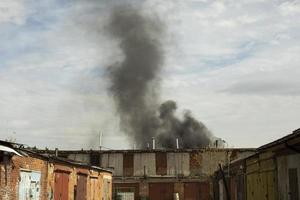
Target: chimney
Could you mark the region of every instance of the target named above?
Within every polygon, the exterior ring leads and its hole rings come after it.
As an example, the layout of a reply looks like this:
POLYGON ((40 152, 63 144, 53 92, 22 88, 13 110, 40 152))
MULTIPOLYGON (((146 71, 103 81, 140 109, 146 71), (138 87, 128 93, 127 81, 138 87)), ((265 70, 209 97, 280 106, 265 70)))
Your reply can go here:
POLYGON ((153 151, 155 148, 155 139, 156 138, 152 137, 152 143, 153 151))
POLYGON ((179 149, 179 140, 180 139, 176 138, 176 148, 179 149))

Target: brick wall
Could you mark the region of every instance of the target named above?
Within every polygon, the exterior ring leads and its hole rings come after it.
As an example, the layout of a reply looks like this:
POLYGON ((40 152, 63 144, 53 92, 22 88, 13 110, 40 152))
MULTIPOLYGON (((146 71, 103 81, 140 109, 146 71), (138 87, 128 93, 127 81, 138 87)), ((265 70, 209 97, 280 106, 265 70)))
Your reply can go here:
POLYGON ((22 171, 26 172, 32 171, 41 173, 40 184, 40 200, 49 200, 54 199, 55 185, 55 173, 58 171, 64 171, 68 173, 68 200, 74 200, 74 189, 77 184, 77 178, 78 174, 85 174, 87 178, 86 185, 86 194, 87 200, 91 199, 91 176, 95 180, 98 187, 95 188, 99 191, 94 192, 99 195, 96 197, 100 200, 104 196, 105 196, 111 199, 112 187, 111 182, 112 177, 111 173, 104 172, 96 170, 85 168, 77 167, 70 165, 59 164, 51 162, 37 158, 31 157, 25 157, 13 156, 11 159, 7 160, 6 164, 2 161, 0 164, 0 200, 15 200, 19 199, 19 190, 20 172, 22 171), (103 188, 104 183, 107 178, 111 180, 108 186, 107 195, 102 195, 104 186, 103 188))

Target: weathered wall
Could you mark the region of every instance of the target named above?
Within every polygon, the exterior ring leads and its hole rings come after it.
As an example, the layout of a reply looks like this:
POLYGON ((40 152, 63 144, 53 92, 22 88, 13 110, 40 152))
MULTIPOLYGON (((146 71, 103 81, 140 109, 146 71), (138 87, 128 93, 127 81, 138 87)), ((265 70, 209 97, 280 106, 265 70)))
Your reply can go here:
POLYGON ((111 173, 105 172, 101 172, 96 170, 78 167, 70 165, 58 164, 46 161, 38 158, 30 157, 29 156, 25 157, 14 156, 6 162, 6 167, 4 163, 0 163, 0 200, 15 200, 19 199, 19 195, 20 173, 24 173, 37 172, 41 174, 40 180, 39 191, 41 200, 53 200, 55 192, 55 173, 59 172, 63 172, 68 174, 68 191, 66 191, 68 194, 68 200, 74 200, 74 189, 77 184, 78 176, 79 174, 83 174, 87 177, 86 186, 86 199, 88 200, 92 199, 92 192, 93 192, 91 187, 92 183, 91 181, 96 179, 98 181, 95 182, 97 191, 94 191, 97 195, 98 198, 93 198, 96 200, 98 199, 111 200, 112 194, 112 177, 111 173))
POLYGON ((274 200, 278 199, 277 180, 276 168, 276 164, 273 152, 265 152, 253 157, 246 160, 247 186, 247 200, 255 200, 259 199, 264 200, 274 199, 274 200))
POLYGON ((167 175, 178 176, 189 176, 190 172, 190 158, 189 153, 167 153, 167 175))
POLYGON ((77 154, 72 154, 68 155, 68 159, 69 159, 85 163, 90 163, 90 155, 84 154, 80 154, 81 153, 77 154))
POLYGON ((155 155, 154 153, 137 153, 135 154, 134 155, 134 176, 147 176, 156 175, 155 155))
POLYGON ((289 195, 289 187, 290 189, 289 182, 289 177, 288 170, 292 168, 297 168, 298 180, 298 190, 300 193, 300 154, 294 154, 292 155, 280 156, 276 158, 277 163, 278 179, 279 180, 278 182, 279 200, 288 200, 289 198, 288 193, 289 195))
MULTIPOLYGON (((150 176, 155 176, 157 175, 162 176, 167 175, 167 176, 202 177, 207 177, 213 174, 217 169, 219 163, 223 164, 227 164, 228 161, 244 157, 253 154, 253 151, 243 151, 241 152, 237 150, 231 151, 219 151, 213 150, 207 149, 209 150, 203 150, 187 152, 166 152, 166 167, 164 163, 157 163, 157 161, 162 161, 163 159, 156 160, 157 158, 161 158, 164 153, 160 152, 144 152, 127 152, 121 153, 119 152, 115 153, 113 152, 101 153, 101 167, 110 167, 114 169, 114 176, 127 176, 129 175, 124 175, 124 168, 123 164, 124 155, 131 154, 133 155, 133 174, 129 176, 145 176, 144 175, 144 165, 145 167, 145 175, 150 176), (163 173, 166 169, 166 174, 163 173), (165 170, 162 168, 167 167, 165 170), (159 156, 155 155, 159 153, 159 156)), ((88 158, 83 158, 81 153, 79 157, 74 154, 70 154, 68 158, 82 158, 79 160, 88 160, 88 158)), ((87 152, 86 157, 90 157, 87 152)))
POLYGON ((10 163, 11 167, 11 169, 8 174, 7 174, 9 178, 7 179, 9 180, 8 184, 11 191, 11 194, 9 199, 19 199, 18 194, 19 196, 19 183, 20 171, 34 171, 39 172, 41 173, 40 186, 40 198, 42 199, 46 199, 47 197, 47 162, 42 160, 31 157, 25 157, 13 156, 10 163))
MULTIPOLYGON (((101 157, 101 165, 99 166, 106 168, 113 168, 114 177, 115 176, 122 176, 123 172, 123 154, 119 153, 109 153, 107 154, 102 154, 101 157)), ((88 157, 87 153, 86 156, 87 157, 88 157)))

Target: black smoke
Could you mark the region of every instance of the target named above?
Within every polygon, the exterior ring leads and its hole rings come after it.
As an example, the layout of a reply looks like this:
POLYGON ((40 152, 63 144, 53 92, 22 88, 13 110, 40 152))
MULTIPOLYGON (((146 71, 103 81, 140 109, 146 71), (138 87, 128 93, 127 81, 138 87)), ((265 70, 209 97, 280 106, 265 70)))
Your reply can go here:
POLYGON ((150 17, 143 13, 140 9, 129 6, 119 6, 113 8, 108 26, 109 32, 113 39, 118 41, 121 52, 122 51, 124 59, 120 62, 108 67, 108 71, 111 83, 109 90, 112 95, 120 117, 120 123, 122 130, 126 132, 138 147, 144 147, 150 142, 152 137, 158 138, 157 142, 159 147, 170 148, 174 147, 176 138, 180 141, 181 147, 188 148, 204 147, 209 145, 211 134, 203 124, 195 119, 189 112, 184 113, 183 119, 178 119, 175 115, 177 104, 173 101, 168 101, 160 105, 158 102, 160 83, 159 79, 164 62, 163 40, 165 27, 161 20, 155 17, 150 17))

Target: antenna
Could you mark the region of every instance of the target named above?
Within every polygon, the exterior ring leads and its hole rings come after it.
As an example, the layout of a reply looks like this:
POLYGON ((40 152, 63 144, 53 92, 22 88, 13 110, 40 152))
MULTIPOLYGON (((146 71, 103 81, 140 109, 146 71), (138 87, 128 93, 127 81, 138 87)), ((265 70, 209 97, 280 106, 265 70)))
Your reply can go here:
POLYGON ((100 130, 99 133, 99 148, 101 151, 102 147, 102 138, 103 134, 100 130))

